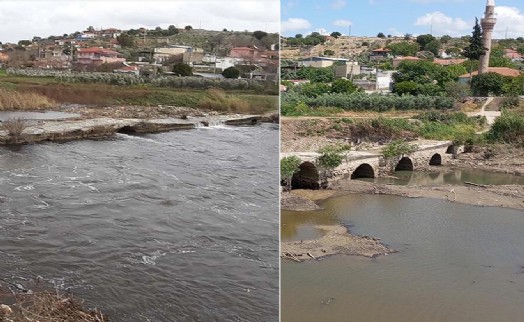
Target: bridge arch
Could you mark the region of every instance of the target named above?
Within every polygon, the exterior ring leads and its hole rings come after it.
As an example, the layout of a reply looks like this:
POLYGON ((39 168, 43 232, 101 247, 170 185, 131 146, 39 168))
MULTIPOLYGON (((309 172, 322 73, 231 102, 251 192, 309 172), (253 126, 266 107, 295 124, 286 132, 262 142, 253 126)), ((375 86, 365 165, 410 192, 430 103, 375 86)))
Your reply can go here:
POLYGON ((316 190, 320 188, 319 182, 320 178, 319 173, 317 167, 312 163, 307 161, 302 163, 299 167, 299 171, 293 175, 291 185, 293 189, 312 189, 316 190))
POLYGON ((353 171, 351 175, 351 179, 364 178, 374 178, 375 176, 373 167, 367 163, 362 163, 364 164, 361 164, 353 171))
POLYGON ((434 165, 432 166, 438 165, 442 165, 442 158, 440 154, 439 153, 435 153, 431 158, 429 162, 429 165, 434 165))
POLYGON ((409 171, 413 171, 414 168, 412 160, 408 157, 402 157, 397 164, 395 168, 395 171, 400 171, 404 170, 409 171))
POLYGON ((445 153, 448 154, 453 154, 455 150, 455 146, 454 145, 450 145, 450 147, 449 145, 445 153))

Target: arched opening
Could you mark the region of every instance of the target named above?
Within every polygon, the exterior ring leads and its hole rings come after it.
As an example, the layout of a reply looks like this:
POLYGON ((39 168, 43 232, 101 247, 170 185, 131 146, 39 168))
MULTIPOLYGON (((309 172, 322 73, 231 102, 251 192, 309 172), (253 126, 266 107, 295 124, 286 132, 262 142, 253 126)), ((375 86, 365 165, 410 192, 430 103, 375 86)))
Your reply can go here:
POLYGON ((136 133, 136 131, 133 127, 129 126, 123 126, 122 128, 118 129, 117 133, 128 134, 132 134, 136 133))
POLYGON ((431 158, 429 162, 429 165, 435 166, 436 165, 441 165, 442 163, 442 159, 440 154, 436 153, 431 158))
POLYGON ((360 165, 355 169, 351 175, 351 179, 364 178, 374 178, 374 170, 369 164, 365 163, 360 165))
POLYGON ((450 145, 447 149, 445 153, 448 154, 453 154, 455 149, 455 146, 454 145, 450 145))
POLYGON ((402 157, 396 166, 395 169, 395 171, 413 171, 413 164, 410 158, 406 157, 402 157))
POLYGON ((309 162, 305 162, 300 165, 298 172, 293 175, 291 185, 293 189, 311 189, 316 190, 320 188, 319 179, 320 179, 318 171, 316 167, 313 163, 309 162))

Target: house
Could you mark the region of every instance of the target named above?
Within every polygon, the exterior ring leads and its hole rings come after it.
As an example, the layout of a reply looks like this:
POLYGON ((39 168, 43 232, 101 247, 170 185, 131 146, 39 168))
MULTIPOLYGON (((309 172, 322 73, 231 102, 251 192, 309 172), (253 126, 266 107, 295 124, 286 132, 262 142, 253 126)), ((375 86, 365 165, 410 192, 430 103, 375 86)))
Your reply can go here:
MULTIPOLYGON (((512 77, 516 77, 520 76, 521 72, 518 70, 506 67, 488 67, 488 72, 496 73, 503 76, 512 77)), ((469 84, 470 77, 472 77, 476 75, 478 75, 478 71, 473 71, 470 76, 470 73, 465 74, 458 77, 458 82, 467 84, 468 82, 469 84)))
POLYGON ((9 58, 9 57, 6 53, 2 52, 0 52, 0 67, 1 67, 6 63, 8 62, 9 58))
POLYGON ((119 57, 120 53, 115 51, 98 47, 92 47, 86 48, 78 49, 77 54, 77 63, 84 65, 100 65, 104 63, 110 63, 125 62, 125 58, 119 57))
POLYGON ((505 52, 504 57, 511 59, 514 62, 524 61, 524 56, 518 53, 516 50, 512 49, 505 49, 505 52))
POLYGON ((468 59, 440 59, 436 58, 432 61, 436 64, 443 66, 458 65, 463 63, 468 59))
POLYGON ((387 48, 377 48, 379 49, 372 50, 369 56, 370 60, 384 60, 390 58, 391 54, 390 55, 391 50, 387 48))
POLYGON ((256 57, 256 51, 254 48, 246 47, 235 47, 231 49, 229 54, 228 57, 235 58, 239 58, 245 60, 254 60, 256 57))
POLYGON ((331 66, 335 63, 338 62, 345 63, 349 62, 349 59, 341 58, 320 57, 316 56, 317 57, 311 57, 303 59, 299 62, 299 66, 309 67, 322 68, 331 66))
POLYGON ((136 64, 132 66, 125 63, 122 64, 124 65, 112 71, 115 73, 133 74, 137 76, 139 75, 139 68, 136 64))
POLYGON ((335 77, 340 78, 351 78, 355 75, 359 75, 361 72, 360 65, 356 62, 346 62, 345 64, 336 66, 335 69, 335 77))
POLYGON ((403 61, 416 61, 420 60, 420 58, 412 56, 406 56, 402 57, 397 57, 393 59, 392 65, 394 69, 398 68, 399 64, 403 61))
POLYGON ((186 56, 188 62, 191 60, 190 57, 193 54, 199 53, 203 53, 203 50, 198 48, 194 48, 190 46, 176 45, 172 45, 167 47, 154 48, 153 55, 155 62, 160 63, 167 61, 171 57, 177 55, 192 54, 186 56))

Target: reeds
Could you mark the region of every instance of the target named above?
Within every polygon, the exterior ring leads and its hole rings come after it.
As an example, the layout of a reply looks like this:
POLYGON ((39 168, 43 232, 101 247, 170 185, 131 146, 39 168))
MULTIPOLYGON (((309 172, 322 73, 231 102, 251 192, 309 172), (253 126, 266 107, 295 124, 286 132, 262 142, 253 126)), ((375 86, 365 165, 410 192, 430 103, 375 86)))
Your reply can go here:
POLYGON ((30 110, 53 107, 56 104, 51 100, 45 96, 40 94, 29 92, 23 92, 23 93, 16 91, 0 89, 0 110, 30 110))

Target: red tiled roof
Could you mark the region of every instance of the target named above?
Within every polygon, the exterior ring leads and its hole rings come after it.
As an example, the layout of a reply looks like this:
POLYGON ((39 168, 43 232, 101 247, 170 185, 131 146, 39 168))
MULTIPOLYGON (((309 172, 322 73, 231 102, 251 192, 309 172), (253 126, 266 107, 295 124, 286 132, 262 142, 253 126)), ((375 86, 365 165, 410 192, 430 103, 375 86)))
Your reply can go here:
POLYGON ((437 64, 445 66, 452 65, 457 65, 462 63, 466 61, 466 59, 434 59, 433 62, 437 64))
POLYGON ((393 59, 396 60, 420 60, 420 58, 412 56, 403 56, 405 57, 400 57, 393 59))
MULTIPOLYGON (((503 76, 506 76, 515 77, 519 76, 521 72, 518 70, 506 67, 488 67, 488 72, 491 72, 499 74, 503 76)), ((459 78, 470 77, 469 73, 459 76, 459 78)), ((478 71, 475 71, 470 74, 473 76, 478 75, 478 71)))

